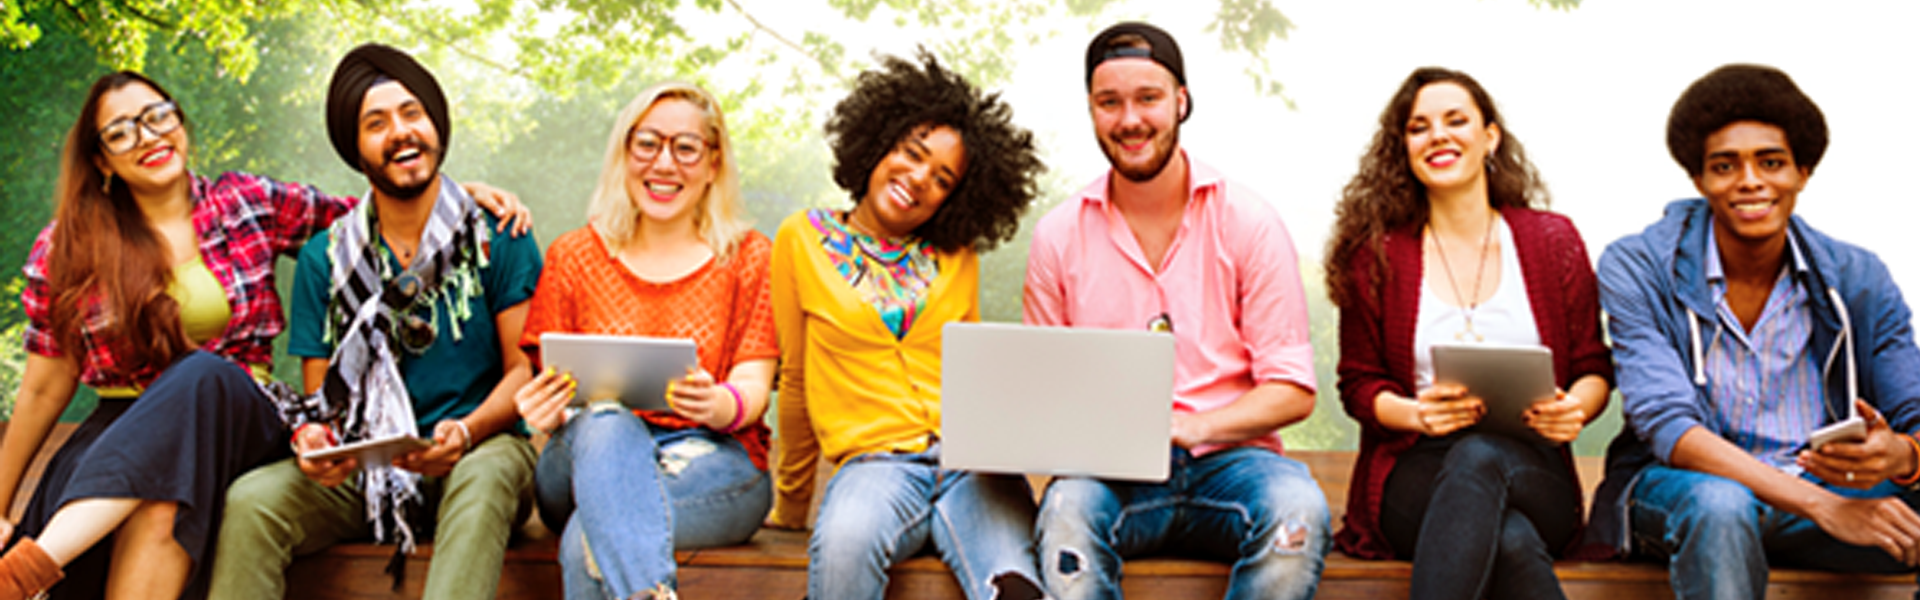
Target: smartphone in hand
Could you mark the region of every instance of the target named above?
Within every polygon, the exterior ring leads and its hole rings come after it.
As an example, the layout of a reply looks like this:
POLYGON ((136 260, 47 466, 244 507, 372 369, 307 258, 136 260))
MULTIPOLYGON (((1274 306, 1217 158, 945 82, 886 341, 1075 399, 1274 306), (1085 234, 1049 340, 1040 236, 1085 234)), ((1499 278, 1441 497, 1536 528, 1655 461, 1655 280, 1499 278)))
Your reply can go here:
POLYGON ((1857 443, 1864 442, 1867 438, 1867 427, 1865 419, 1856 414, 1836 423, 1816 429, 1810 436, 1808 447, 1817 451, 1827 444, 1837 442, 1857 443))

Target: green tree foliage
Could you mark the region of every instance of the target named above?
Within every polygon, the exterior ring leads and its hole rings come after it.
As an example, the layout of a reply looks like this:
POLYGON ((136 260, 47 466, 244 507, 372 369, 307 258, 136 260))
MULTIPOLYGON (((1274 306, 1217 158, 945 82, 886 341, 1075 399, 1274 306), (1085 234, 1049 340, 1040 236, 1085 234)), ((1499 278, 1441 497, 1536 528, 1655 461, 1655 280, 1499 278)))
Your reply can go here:
MULTIPOLYGON (((829 180, 830 157, 819 133, 824 114, 869 58, 847 51, 848 39, 862 31, 907 30, 946 64, 989 89, 1008 83, 1022 52, 1060 36, 1080 37, 1128 15, 1118 0, 820 0, 838 21, 821 31, 758 16, 735 0, 0 0, 0 123, 0 228, 0 271, 13 286, 0 301, 0 390, 17 390, 20 320, 17 274, 34 236, 49 221, 60 147, 92 79, 115 68, 141 69, 171 90, 189 118, 192 170, 208 175, 232 169, 312 184, 335 194, 363 194, 366 179, 339 162, 325 136, 324 95, 332 66, 351 45, 377 40, 410 50, 440 78, 456 113, 445 171, 460 180, 481 180, 518 193, 537 215, 537 236, 544 243, 585 223, 587 202, 601 167, 613 118, 644 86, 668 78, 698 82, 721 97, 755 225, 769 235, 785 215, 805 207, 849 205, 848 198, 829 180)), ((1291 448, 1353 448, 1357 427, 1341 412, 1336 390, 1337 320, 1314 265, 1304 265, 1321 395, 1313 417, 1283 432, 1291 448)), ((1280 97, 1284 88, 1268 74, 1267 51, 1295 27, 1269 0, 1216 0, 1208 29, 1226 55, 1240 57, 1254 91, 1280 97)), ((1021 236, 983 257, 983 318, 1018 322, 1030 230, 1037 219, 1082 183, 1049 172, 1040 198, 1023 218, 1021 236)), ((1572 10, 1580 0, 1527 0, 1541 9, 1572 10)), ((299 370, 281 351, 274 371, 287 379, 299 370)), ((74 418, 92 406, 82 397, 68 414, 74 418)), ((282 268, 283 295, 292 269, 282 268)))

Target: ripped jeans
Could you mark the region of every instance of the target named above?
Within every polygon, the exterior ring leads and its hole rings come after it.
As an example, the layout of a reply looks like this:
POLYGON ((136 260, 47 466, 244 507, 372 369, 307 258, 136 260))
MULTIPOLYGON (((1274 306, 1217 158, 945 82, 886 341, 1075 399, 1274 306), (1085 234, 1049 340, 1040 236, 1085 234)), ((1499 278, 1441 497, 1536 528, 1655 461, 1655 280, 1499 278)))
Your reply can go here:
POLYGON ((810 539, 808 597, 817 600, 882 600, 887 588, 887 568, 920 552, 929 542, 950 568, 968 600, 996 599, 1001 576, 1014 575, 1033 583, 1039 581, 1031 534, 1035 511, 1030 484, 1023 476, 987 474, 939 469, 937 443, 925 452, 909 454, 872 453, 855 457, 842 465, 829 483, 810 539))
POLYGON ((756 531, 771 505, 771 482, 765 471, 756 468, 745 449, 733 437, 704 428, 673 430, 650 425, 616 404, 598 404, 571 417, 544 447, 534 477, 541 521, 559 533, 564 592, 568 599, 628 598, 661 585, 675 588, 673 551, 745 543, 756 531))
POLYGON ((1185 449, 1174 448, 1169 478, 1164 484, 1057 477, 1044 496, 1036 530, 1046 586, 1058 599, 1121 599, 1120 570, 1123 558, 1153 555, 1178 555, 1233 563, 1225 599, 1238 600, 1260 598, 1303 599, 1313 597, 1330 544, 1329 513, 1325 498, 1306 465, 1263 448, 1244 447, 1224 450, 1195 459, 1185 449))

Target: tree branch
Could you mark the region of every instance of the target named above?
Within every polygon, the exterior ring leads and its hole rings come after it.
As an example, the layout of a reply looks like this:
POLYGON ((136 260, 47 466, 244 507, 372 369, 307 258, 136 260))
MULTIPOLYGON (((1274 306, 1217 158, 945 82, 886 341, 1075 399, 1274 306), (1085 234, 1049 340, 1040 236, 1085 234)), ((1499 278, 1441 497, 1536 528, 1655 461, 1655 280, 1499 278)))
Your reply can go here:
POLYGON ((464 57, 508 75, 539 84, 538 80, 520 68, 503 64, 482 55, 477 54, 433 31, 422 29, 383 12, 370 0, 360 0, 359 4, 375 16, 404 29, 413 34, 428 38, 442 47, 450 49, 464 57))
POLYGON ((111 3, 121 11, 136 17, 164 30, 171 30, 179 28, 177 24, 170 23, 163 21, 136 8, 123 0, 112 0, 111 3))
POLYGON ((815 55, 803 46, 792 41, 773 29, 765 25, 739 4, 737 0, 726 0, 727 5, 739 13, 756 29, 769 35, 779 42, 793 49, 818 65, 823 73, 833 73, 834 71, 827 61, 815 55))

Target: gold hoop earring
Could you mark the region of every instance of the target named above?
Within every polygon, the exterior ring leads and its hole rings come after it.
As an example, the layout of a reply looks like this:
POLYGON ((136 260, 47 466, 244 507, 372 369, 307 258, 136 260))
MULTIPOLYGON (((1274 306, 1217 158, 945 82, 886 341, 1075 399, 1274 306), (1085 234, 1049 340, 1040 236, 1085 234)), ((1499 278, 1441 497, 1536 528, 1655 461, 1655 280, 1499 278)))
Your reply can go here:
POLYGON ((110 194, 111 185, 113 180, 113 174, 110 172, 105 173, 105 178, 103 182, 102 189, 103 194, 110 194))

